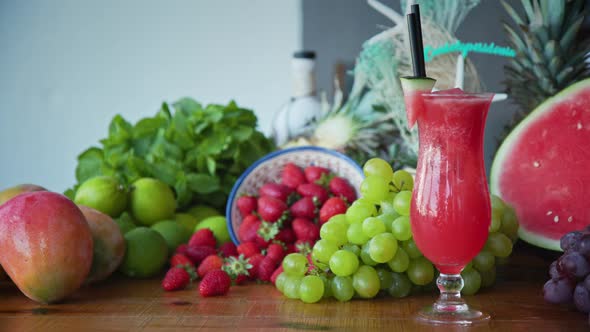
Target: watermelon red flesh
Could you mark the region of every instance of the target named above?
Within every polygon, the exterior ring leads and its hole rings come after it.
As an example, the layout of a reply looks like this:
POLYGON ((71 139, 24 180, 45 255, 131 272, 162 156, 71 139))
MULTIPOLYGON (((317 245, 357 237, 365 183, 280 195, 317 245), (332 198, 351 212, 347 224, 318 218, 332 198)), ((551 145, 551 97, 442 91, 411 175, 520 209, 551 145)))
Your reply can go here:
POLYGON ((568 232, 581 229, 590 224, 590 78, 569 87, 542 104, 518 125, 505 140, 498 151, 492 166, 491 177, 491 191, 515 208, 520 225, 519 236, 525 241, 537 246, 559 251, 559 239, 568 232))

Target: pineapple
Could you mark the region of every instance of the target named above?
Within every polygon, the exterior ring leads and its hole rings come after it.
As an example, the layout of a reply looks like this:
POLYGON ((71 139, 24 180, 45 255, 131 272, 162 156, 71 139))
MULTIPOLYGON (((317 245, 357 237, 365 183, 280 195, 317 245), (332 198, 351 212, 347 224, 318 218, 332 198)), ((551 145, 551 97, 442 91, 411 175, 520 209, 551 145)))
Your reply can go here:
POLYGON ((501 3, 517 27, 503 24, 508 37, 509 44, 517 53, 505 68, 507 92, 519 107, 512 122, 506 127, 508 131, 537 106, 542 102, 567 86, 590 75, 585 67, 584 56, 590 49, 590 43, 576 43, 576 39, 584 18, 588 13, 589 8, 584 8, 584 0, 520 0, 524 11, 524 16, 519 15, 515 9, 505 1, 501 3))

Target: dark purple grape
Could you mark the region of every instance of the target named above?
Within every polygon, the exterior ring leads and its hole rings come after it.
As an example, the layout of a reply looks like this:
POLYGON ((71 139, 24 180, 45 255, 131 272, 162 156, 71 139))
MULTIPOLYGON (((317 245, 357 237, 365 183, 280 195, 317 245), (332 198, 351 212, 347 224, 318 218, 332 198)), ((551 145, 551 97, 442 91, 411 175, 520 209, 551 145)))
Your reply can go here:
POLYGON ((561 304, 570 302, 572 298, 573 292, 574 287, 572 282, 566 278, 560 278, 558 279, 552 279, 546 282, 543 287, 543 293, 544 299, 548 302, 556 304, 561 304))
POLYGON ((586 289, 584 285, 580 283, 575 288, 573 296, 573 300, 574 304, 578 310, 585 313, 589 313, 590 311, 590 290, 586 289))
POLYGON ((560 240, 560 246, 563 251, 566 252, 570 251, 572 248, 573 250, 582 236, 582 232, 578 231, 574 231, 564 235, 560 240))
POLYGON ((590 291, 590 275, 589 275, 584 279, 583 283, 586 288, 590 291))
POLYGON ((584 234, 578 242, 577 245, 577 251, 581 254, 588 259, 590 259, 590 234, 584 234))
POLYGON ((590 272, 590 265, 584 256, 582 256, 579 252, 571 251, 561 256, 558 260, 557 267, 558 271, 570 277, 570 278, 579 279, 585 278, 590 272))
POLYGON ((552 262, 549 268, 549 274, 552 279, 557 279, 561 277, 563 277, 557 268, 557 261, 553 261, 555 262, 552 262))

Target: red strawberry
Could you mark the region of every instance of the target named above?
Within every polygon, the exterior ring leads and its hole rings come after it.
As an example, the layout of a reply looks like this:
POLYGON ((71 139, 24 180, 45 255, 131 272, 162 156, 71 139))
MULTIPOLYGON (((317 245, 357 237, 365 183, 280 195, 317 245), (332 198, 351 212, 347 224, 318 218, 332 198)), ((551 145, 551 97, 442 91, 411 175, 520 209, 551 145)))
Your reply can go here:
POLYGON ((231 285, 231 279, 228 274, 224 271, 220 270, 216 270, 209 273, 204 277, 199 286, 199 292, 201 296, 205 297, 221 295, 224 295, 228 292, 231 285))
POLYGON ((285 202, 272 197, 264 196, 259 198, 258 203, 258 213, 264 221, 274 222, 278 220, 282 217, 284 212, 286 212, 288 208, 285 202))
POLYGON ((242 254, 238 257, 233 256, 225 260, 222 269, 223 270, 228 273, 234 282, 239 285, 244 283, 248 280, 250 275, 248 271, 252 266, 244 256, 242 254))
POLYGON ((257 208, 257 201, 256 197, 252 196, 240 196, 236 202, 238 209, 243 217, 244 217, 253 213, 257 208))
POLYGON ((281 175, 282 183, 283 184, 293 189, 297 188, 301 184, 306 182, 305 174, 299 167, 292 163, 287 163, 284 167, 281 175))
POLYGON ((188 266, 194 269, 196 267, 193 263, 186 255, 182 254, 174 254, 170 259, 170 263, 171 267, 186 266, 188 266))
POLYGON ((329 183, 329 188, 333 195, 337 196, 341 196, 346 199, 348 203, 352 203, 356 198, 356 192, 352 186, 348 182, 348 181, 341 177, 334 177, 329 183))
POLYGON ((238 229, 238 237, 241 242, 248 242, 255 241, 260 224, 260 220, 254 215, 249 215, 243 219, 238 229))
POLYGON ((272 223, 264 221, 260 223, 260 224, 255 241, 257 245, 261 248, 267 248, 271 240, 275 238, 279 232, 278 223, 272 223))
POLYGON ((204 228, 195 232, 191 237, 188 243, 189 246, 207 246, 215 248, 216 246, 216 241, 215 237, 213 233, 210 229, 206 228, 204 228))
POLYGON ((260 249, 256 243, 252 242, 244 242, 237 246, 237 252, 247 258, 248 258, 260 253, 260 249))
POLYGON ((279 232, 275 238, 277 240, 287 244, 291 244, 295 242, 296 241, 296 237, 294 231, 290 228, 284 228, 279 231, 279 232))
POLYGON ((301 218, 314 219, 316 216, 316 206, 312 197, 303 197, 292 205, 290 208, 291 214, 296 218, 301 218))
POLYGON ((267 256, 262 260, 258 266, 257 272, 257 276, 259 280, 264 281, 270 281, 272 274, 276 268, 277 264, 279 263, 272 258, 267 256))
POLYGON ((274 243, 273 243, 268 246, 266 256, 271 258, 277 262, 281 262, 284 256, 285 256, 285 252, 284 248, 280 244, 274 243))
POLYGON ((219 250, 218 250, 222 257, 227 258, 235 256, 237 257, 238 255, 237 249, 236 245, 232 242, 227 242, 225 243, 219 247, 219 250))
POLYGON ((309 166, 304 169, 304 171, 305 177, 308 183, 314 183, 317 181, 325 174, 325 175, 329 175, 330 171, 327 169, 323 167, 317 166, 309 166))
POLYGON ((171 291, 184 289, 191 281, 191 277, 185 268, 179 267, 173 267, 169 269, 162 281, 162 288, 167 291, 171 291))
POLYGON ((292 227, 298 241, 304 241, 315 242, 319 237, 319 227, 315 224, 309 220, 304 218, 297 218, 293 220, 292 227))
POLYGON ((280 200, 286 202, 289 196, 293 191, 293 189, 283 184, 270 182, 263 185, 259 190, 259 196, 266 196, 275 198, 280 200))
POLYGON ((200 278, 204 277, 207 273, 208 273, 215 270, 219 270, 222 268, 223 264, 223 259, 220 257, 216 255, 210 255, 204 259, 198 267, 197 272, 200 278))
POLYGON ((314 242, 312 242, 308 240, 299 240, 295 242, 295 248, 296 252, 306 255, 312 252, 312 249, 314 242))
POLYGON ((188 244, 182 244, 178 246, 175 251, 176 254, 186 254, 187 248, 188 248, 188 244))
POLYGON ((277 278, 283 271, 282 265, 279 265, 277 269, 276 268, 272 275, 270 280, 271 280, 272 283, 275 284, 277 278))
POLYGON ((195 247, 188 246, 186 249, 185 255, 192 261, 195 266, 197 266, 207 257, 211 255, 215 255, 217 251, 213 248, 208 246, 193 246, 195 247))
POLYGON ((235 284, 237 285, 241 285, 245 284, 249 279, 250 281, 250 276, 245 274, 239 274, 234 280, 235 284))
POLYGON ((251 279, 254 280, 257 278, 258 267, 265 257, 261 254, 256 254, 249 258, 248 257, 248 261, 251 266, 248 270, 251 279))
POLYGON ((336 215, 346 213, 347 209, 347 204, 342 198, 338 197, 332 197, 326 201, 320 210, 319 217, 320 224, 324 224, 332 217, 336 215))
POLYGON ((320 204, 323 204, 329 197, 329 192, 323 187, 317 184, 313 183, 300 184, 297 188, 297 192, 302 196, 316 197, 320 204))
POLYGON ((286 245, 287 249, 286 250, 286 255, 288 255, 288 254, 297 252, 297 249, 295 244, 294 243, 290 243, 286 245))

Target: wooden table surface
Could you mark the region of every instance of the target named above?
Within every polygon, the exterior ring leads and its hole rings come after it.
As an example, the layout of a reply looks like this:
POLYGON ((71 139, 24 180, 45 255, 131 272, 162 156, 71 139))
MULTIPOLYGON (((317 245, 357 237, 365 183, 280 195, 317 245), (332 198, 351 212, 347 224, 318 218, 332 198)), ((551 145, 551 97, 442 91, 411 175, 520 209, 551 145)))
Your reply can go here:
POLYGON ((547 267, 552 259, 526 246, 518 246, 510 263, 499 272, 501 277, 494 287, 467 298, 469 304, 482 308, 493 316, 489 324, 472 327, 456 327, 424 325, 415 321, 412 316, 420 307, 433 303, 436 294, 413 295, 402 300, 385 297, 369 300, 355 300, 341 304, 334 300, 324 300, 316 304, 305 304, 299 301, 286 299, 270 285, 233 286, 228 296, 212 298, 201 298, 195 288, 177 292, 165 293, 160 289, 160 279, 134 280, 116 276, 104 283, 81 289, 64 303, 44 306, 27 299, 13 286, 4 284, 0 289, 0 331, 160 331, 229 330, 257 330, 261 329, 290 331, 299 330, 341 331, 346 330, 435 331, 590 331, 587 314, 577 312, 572 308, 547 304, 542 300, 541 289, 547 277, 547 267))

